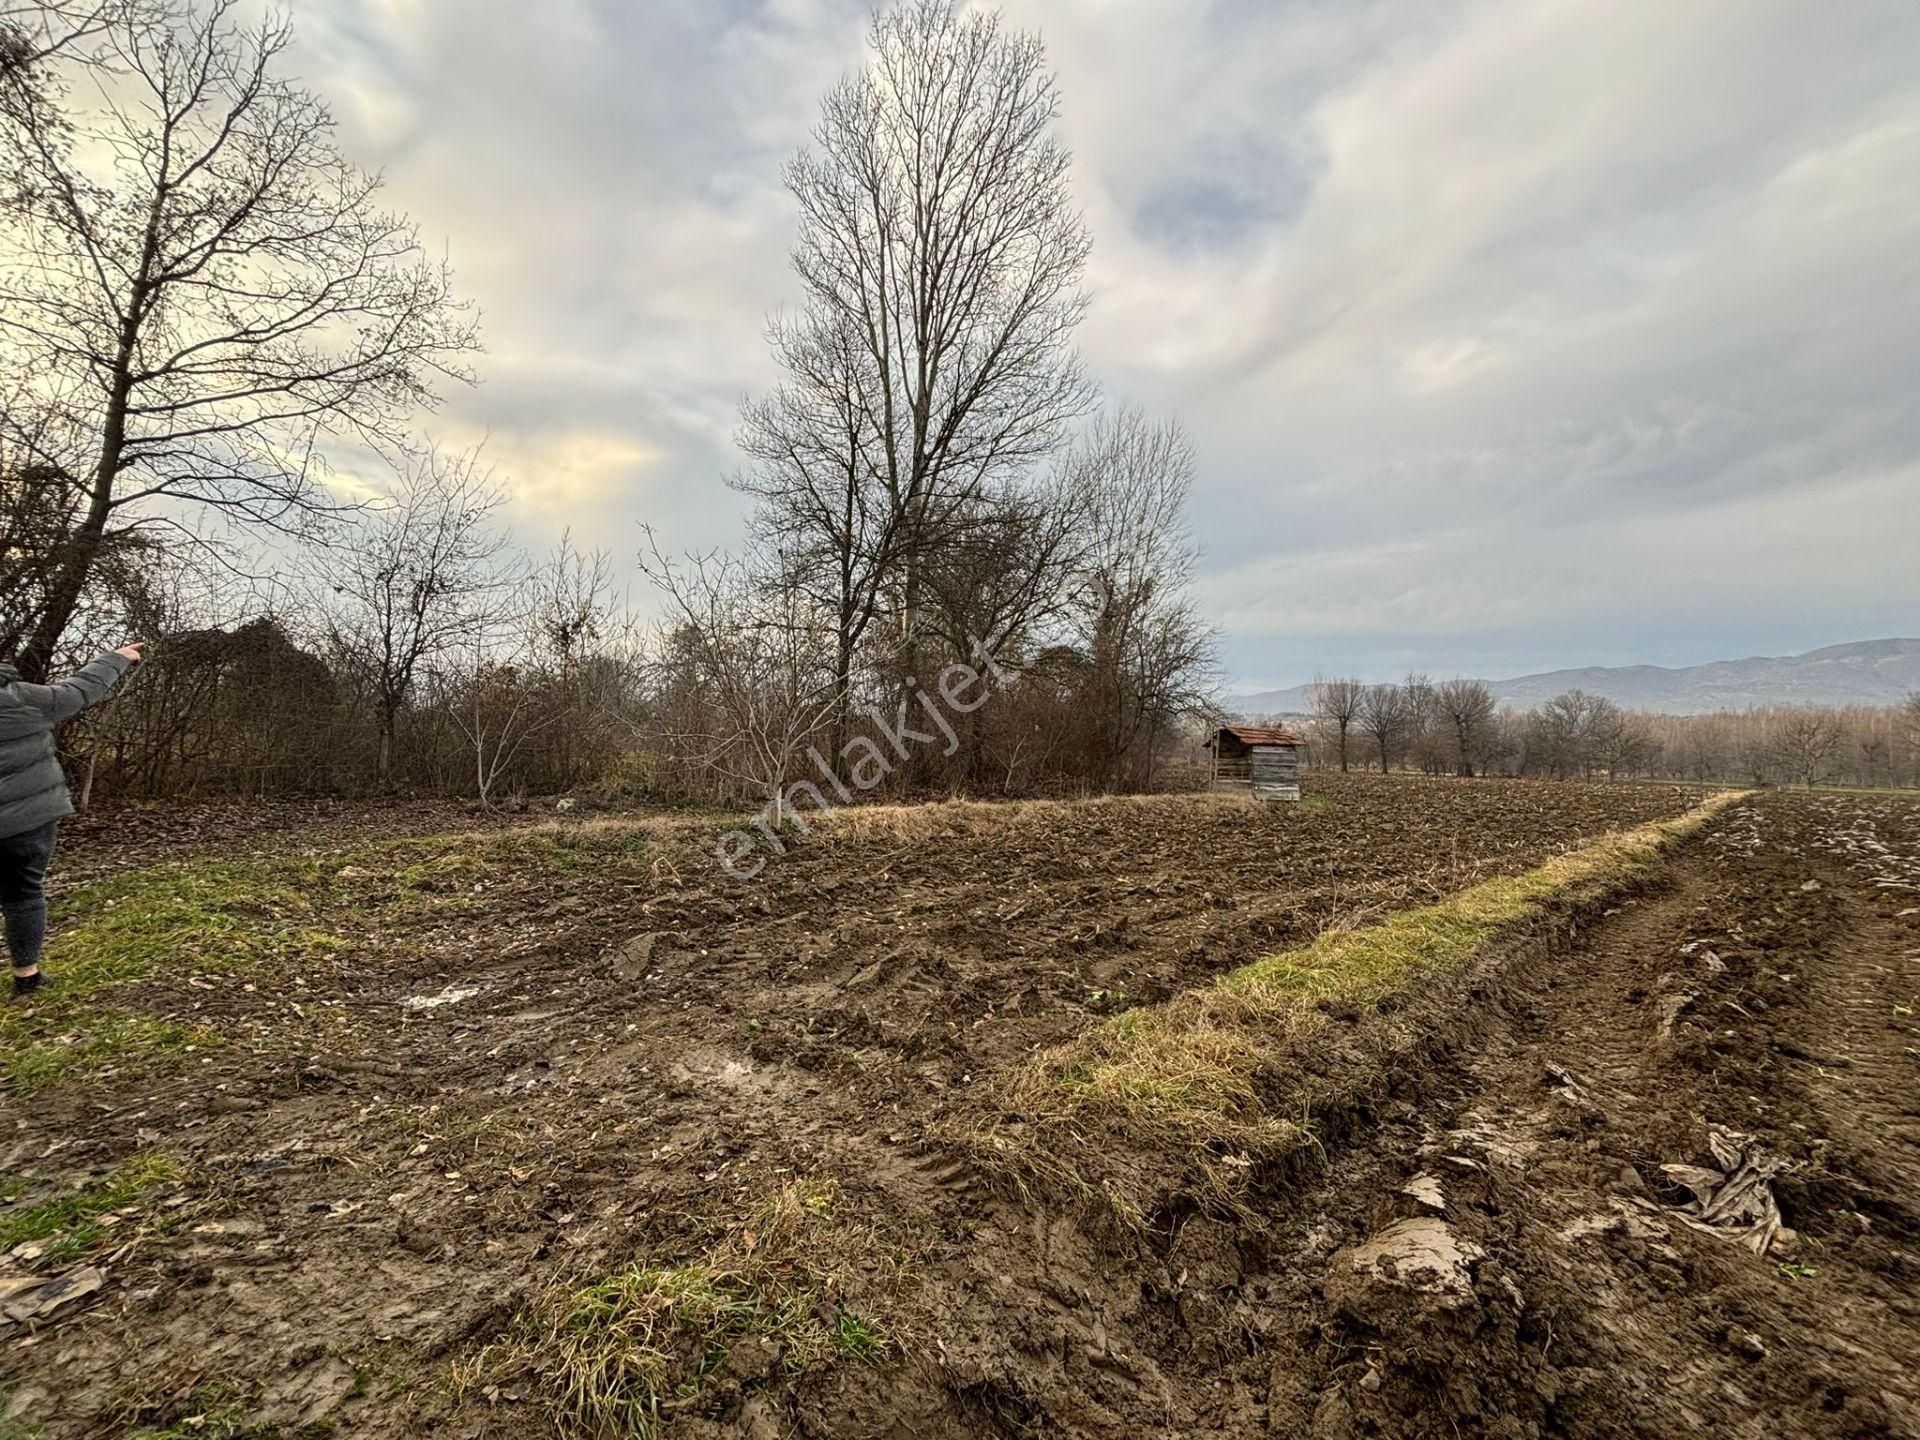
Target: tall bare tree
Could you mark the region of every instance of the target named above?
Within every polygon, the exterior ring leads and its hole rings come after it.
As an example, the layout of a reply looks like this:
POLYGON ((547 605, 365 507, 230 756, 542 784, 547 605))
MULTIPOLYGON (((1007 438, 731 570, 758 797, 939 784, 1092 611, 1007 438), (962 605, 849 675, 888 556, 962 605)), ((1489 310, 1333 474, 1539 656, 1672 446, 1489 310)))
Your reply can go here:
POLYGON ((1382 773, 1387 773, 1405 741, 1414 713, 1406 689, 1395 684, 1374 684, 1366 687, 1362 695, 1358 715, 1361 728, 1374 742, 1382 773))
POLYGON ((1454 679, 1441 684, 1434 693, 1434 704, 1448 729, 1459 774, 1473 777, 1477 767, 1484 767, 1494 734, 1495 701, 1492 692, 1484 683, 1476 680, 1454 679))
POLYGON ((362 514, 349 545, 322 555, 323 576, 335 597, 332 631, 334 648, 364 674, 379 723, 376 777, 383 787, 392 781, 394 742, 399 718, 426 666, 436 658, 474 648, 500 617, 501 603, 515 581, 506 540, 491 523, 505 496, 475 450, 451 455, 434 450, 407 462, 392 502, 362 514))
POLYGON ((835 624, 843 709, 854 647, 883 608, 897 616, 911 674, 932 551, 983 518, 981 503, 1056 451, 1093 396, 1070 340, 1086 304, 1080 286, 1089 237, 1067 191, 1069 156, 1054 134, 1058 97, 1037 37, 1007 31, 990 11, 959 13, 945 0, 911 0, 873 21, 870 63, 827 95, 811 146, 789 164, 785 177, 802 215, 793 261, 806 298, 797 312, 772 321, 770 340, 788 379, 745 415, 742 440, 756 466, 739 483, 760 498, 781 549, 811 566, 835 624))
POLYGON ((185 0, 180 4, 137 3, 103 12, 105 28, 43 61, 78 77, 61 102, 0 106, 0 171, 16 200, 0 250, 0 363, 34 375, 72 407, 70 428, 86 436, 85 458, 42 453, 32 432, 9 437, 22 458, 70 471, 82 493, 37 613, 10 641, 26 674, 43 673, 102 553, 137 514, 166 524, 193 505, 243 524, 291 529, 333 502, 318 480, 326 443, 342 439, 390 452, 416 408, 434 403, 439 382, 466 379, 465 359, 478 345, 469 315, 454 301, 448 268, 422 251, 413 225, 380 207, 378 180, 356 169, 338 149, 326 105, 276 72, 290 32, 277 17, 243 24, 235 0, 185 0), (82 68, 105 53, 111 76, 82 68))
POLYGON ((1360 715, 1367 689, 1363 681, 1354 678, 1316 679, 1311 690, 1313 708, 1316 716, 1335 737, 1341 771, 1349 770, 1349 736, 1360 715))

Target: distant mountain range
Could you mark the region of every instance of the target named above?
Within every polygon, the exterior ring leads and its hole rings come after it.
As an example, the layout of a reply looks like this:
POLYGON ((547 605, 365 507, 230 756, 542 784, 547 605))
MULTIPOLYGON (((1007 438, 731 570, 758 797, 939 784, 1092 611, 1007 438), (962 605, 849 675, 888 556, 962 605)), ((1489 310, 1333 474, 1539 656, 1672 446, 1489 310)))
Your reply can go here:
MULTIPOLYGON (((1920 638, 1895 638, 1833 645, 1786 657, 1755 657, 1674 668, 1647 665, 1566 669, 1487 682, 1502 707, 1524 709, 1574 688, 1604 696, 1627 708, 1680 715, 1763 705, 1845 704, 1894 704, 1920 687, 1920 638)), ((1237 697, 1230 706, 1242 715, 1303 714, 1312 711, 1311 684, 1237 697)))

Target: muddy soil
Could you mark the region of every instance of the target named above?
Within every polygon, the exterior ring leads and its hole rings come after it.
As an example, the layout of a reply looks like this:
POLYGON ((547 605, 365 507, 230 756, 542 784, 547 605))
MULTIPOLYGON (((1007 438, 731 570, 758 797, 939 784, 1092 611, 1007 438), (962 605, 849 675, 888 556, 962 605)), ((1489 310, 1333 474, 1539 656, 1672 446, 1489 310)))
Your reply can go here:
MULTIPOLYGON (((1104 1238, 1097 1215, 1004 1207, 976 1229, 967 1262, 946 1276, 938 1382, 964 1399, 982 1433, 1356 1437, 1920 1436, 1920 805, 1855 797, 1776 796, 1731 811, 1639 894, 1623 896, 1574 936, 1494 956, 1426 1021, 1430 1033, 1371 1118, 1329 1142, 1319 1176, 1256 1196, 1247 1216, 1171 1215, 1135 1244, 1104 1238), (1741 1243, 1739 1224, 1701 1225, 1678 1165, 1705 1185, 1734 1159, 1767 1174, 1781 1229, 1757 1248, 1741 1243)), ((879 1433, 908 1403, 894 1394, 819 1412, 811 1433, 879 1433)))
POLYGON ((469 830, 492 830, 526 822, 528 816, 435 797, 361 799, 338 797, 252 797, 232 796, 98 805, 62 822, 59 833, 60 861, 55 873, 55 886, 73 887, 109 875, 199 853, 216 855, 336 846, 356 838, 426 835, 469 830))
POLYGON ((888 1317, 891 1347, 876 1361, 725 1376, 672 1411, 669 1434, 1356 1435, 1896 1434, 1915 1424, 1915 1120, 1920 1098, 1914 1022, 1920 823, 1912 807, 1850 797, 1776 798, 1734 812, 1673 864, 1671 878, 1563 944, 1537 946, 1432 1018, 1430 1044, 1394 1094, 1246 1217, 1178 1213, 1144 1235, 1066 1197, 1014 1197, 923 1138, 1034 1050, 1274 949, 1525 866, 1596 831, 1676 812, 1686 799, 1663 789, 1332 778, 1306 807, 1266 813, 1199 799, 919 811, 816 832, 752 883, 719 874, 705 829, 603 835, 579 866, 441 867, 424 897, 352 860, 327 873, 316 899, 347 951, 303 975, 174 973, 143 985, 139 1005, 217 1025, 227 1043, 168 1067, 72 1081, 8 1105, 0 1158, 28 1205, 148 1150, 179 1158, 188 1178, 141 1201, 86 1259, 103 1284, 81 1303, 0 1337, 0 1394, 50 1439, 153 1432, 207 1413, 209 1392, 240 1397, 251 1433, 524 1436, 553 1428, 536 1384, 452 1391, 448 1374, 545 1290, 684 1255, 788 1176, 831 1178, 853 1223, 887 1239, 860 1304, 888 1317), (1716 1123, 1796 1167, 1774 1178, 1790 1247, 1764 1256, 1684 1224, 1664 1163, 1700 1163, 1716 1123))

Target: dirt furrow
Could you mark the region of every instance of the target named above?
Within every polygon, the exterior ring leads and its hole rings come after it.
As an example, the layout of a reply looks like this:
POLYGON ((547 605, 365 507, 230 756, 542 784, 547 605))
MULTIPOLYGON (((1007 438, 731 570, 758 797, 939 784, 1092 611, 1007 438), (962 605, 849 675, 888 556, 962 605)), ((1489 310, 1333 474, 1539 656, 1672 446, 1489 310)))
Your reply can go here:
POLYGON ((1818 851, 1823 816, 1812 801, 1774 801, 1740 816, 1677 863, 1663 890, 1618 908, 1562 958, 1507 984, 1501 1020, 1447 1081, 1428 1086, 1405 1125, 1387 1128, 1305 1207, 1315 1223, 1365 1227, 1371 1239, 1302 1251, 1295 1263, 1325 1268, 1314 1319, 1338 1338, 1302 1356, 1305 1374, 1349 1346, 1314 1408, 1309 1434, 1646 1436, 1861 1437, 1920 1433, 1920 1310, 1911 1299, 1917 1264, 1899 1119, 1920 1113, 1920 1068, 1891 1065, 1885 959, 1889 935, 1857 878, 1818 851), (1686 1223, 1688 1192, 1663 1167, 1714 1164, 1707 1144, 1715 1126, 1789 1167, 1775 1183, 1788 1231, 1762 1254, 1686 1223), (1458 1247, 1438 1264, 1408 1257, 1439 1234, 1458 1247), (1369 1243, 1421 1270, 1382 1276, 1369 1243))
POLYGON ((1322 1041, 1270 1064, 1382 1070, 1301 1164, 1233 1215, 1181 1198, 1138 1228, 1097 1199, 1009 1193, 926 1139, 1032 1054, 1338 921, 1363 921, 1492 873, 1516 873, 1581 836, 1679 803, 1624 791, 1355 781, 1323 808, 1245 816, 1195 801, 913 815, 806 841, 755 885, 723 883, 668 845, 580 853, 560 874, 413 847, 409 890, 354 856, 323 873, 323 924, 350 912, 354 963, 276 986, 172 972, 140 993, 157 1014, 184 1004, 247 1037, 169 1071, 60 1087, 16 1117, 9 1147, 36 1200, 146 1148, 182 1157, 192 1178, 156 1193, 133 1246, 93 1250, 109 1275, 99 1300, 0 1350, 0 1376, 52 1439, 133 1434, 204 1413, 214 1384, 280 1433, 518 1437, 549 1433, 537 1374, 449 1391, 449 1376, 541 1300, 610 1275, 756 1252, 755 1209, 797 1182, 820 1186, 845 1255, 818 1314, 886 1317, 889 1348, 857 1363, 803 1364, 773 1341, 691 1356, 701 1383, 672 1402, 670 1436, 1376 1436, 1920 1435, 1920 1248, 1911 1187, 1920 1078, 1912 994, 1919 931, 1920 809, 1859 799, 1775 796, 1725 813, 1644 890, 1368 1014, 1335 1008, 1322 1041), (1669 1164, 1706 1165, 1714 1126, 1786 1165, 1770 1182, 1792 1237, 1767 1255, 1687 1225, 1669 1164), (401 898, 349 912, 359 886, 401 898))

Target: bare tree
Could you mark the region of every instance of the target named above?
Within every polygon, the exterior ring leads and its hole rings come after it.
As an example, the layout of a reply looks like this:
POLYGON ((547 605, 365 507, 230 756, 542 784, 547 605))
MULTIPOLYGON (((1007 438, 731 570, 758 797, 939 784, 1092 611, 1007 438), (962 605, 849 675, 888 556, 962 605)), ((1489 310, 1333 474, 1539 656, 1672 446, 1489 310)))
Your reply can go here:
POLYGON ((1529 757, 1533 766, 1545 770, 1556 778, 1589 773, 1591 766, 1591 734, 1596 706, 1603 702, 1581 690, 1575 689, 1552 697, 1530 714, 1528 735, 1529 757))
POLYGON ((1826 778, 1828 767, 1840 747, 1843 735, 1838 716, 1829 710, 1810 707, 1790 710, 1784 715, 1774 738, 1775 757, 1791 778, 1808 787, 1826 778))
POLYGON ((746 414, 744 442, 758 464, 743 484, 770 504, 770 525, 822 557, 836 623, 842 704, 851 649, 882 603, 897 611, 911 673, 930 553, 979 516, 979 502, 1059 449, 1069 425, 1093 399, 1070 339, 1086 305, 1079 284, 1090 242, 1067 189, 1069 155, 1053 133, 1059 100, 1037 37, 1006 31, 992 11, 958 12, 945 0, 910 0, 873 21, 870 64, 827 95, 811 146, 787 166, 786 181, 801 210, 801 229, 792 257, 806 297, 801 310, 771 323, 772 348, 789 377, 779 391, 746 414))
MULTIPOLYGON (((171 524, 183 504, 204 506, 237 523, 292 529, 333 503, 318 481, 324 445, 340 439, 390 452, 414 410, 434 402, 437 382, 467 378, 464 361, 477 344, 470 319, 453 299, 447 266, 424 255, 412 225, 378 206, 379 181, 357 170, 334 145, 332 117, 319 99, 275 73, 290 32, 278 18, 242 26, 233 0, 187 0, 179 6, 133 5, 106 12, 107 26, 90 44, 108 46, 114 74, 84 109, 35 103, 0 107, 0 164, 18 201, 0 258, 0 362, 35 375, 72 407, 71 426, 88 437, 85 465, 39 452, 32 434, 10 436, 22 457, 71 471, 82 494, 39 609, 17 641, 23 672, 43 673, 103 551, 133 513, 171 524)), ((71 46, 47 63, 67 65, 71 46)))
POLYGON ((1596 768, 1612 768, 1617 757, 1623 722, 1621 708, 1607 698, 1576 689, 1553 697, 1529 715, 1528 744, 1533 768, 1543 769, 1556 777, 1591 776, 1596 768))
POLYGON ((1482 681, 1455 679, 1438 686, 1434 701, 1437 711, 1449 729, 1456 762, 1462 775, 1473 776, 1477 767, 1485 764, 1494 730, 1495 700, 1490 690, 1482 681))
MULTIPOLYGON (((496 790, 521 760, 535 738, 558 724, 565 712, 538 669, 532 647, 537 643, 538 626, 508 625, 503 636, 477 630, 468 637, 464 655, 450 658, 463 662, 434 677, 442 694, 440 706, 470 753, 476 794, 483 808, 493 809, 496 790)), ((519 582, 517 600, 528 607, 540 602, 538 581, 531 575, 519 582)))
POLYGON ((1374 684, 1366 687, 1362 695, 1358 716, 1361 729, 1374 740, 1382 773, 1388 772, 1407 734, 1413 712, 1406 692, 1401 686, 1389 684, 1374 684))
POLYGON ((1349 736, 1360 714, 1367 688, 1364 682, 1355 678, 1317 679, 1310 690, 1315 715, 1335 736, 1341 771, 1349 770, 1349 736))
POLYGON ((738 558, 699 555, 679 563, 664 557, 648 531, 648 547, 640 558, 641 571, 666 599, 669 617, 652 649, 663 703, 656 709, 652 737, 685 764, 768 803, 776 824, 784 813, 789 784, 803 783, 810 755, 832 728, 838 699, 828 628, 797 591, 756 574, 738 558))
POLYGON ((622 716, 637 646, 631 617, 615 588, 611 556, 607 551, 578 549, 569 531, 544 563, 533 570, 513 608, 527 617, 526 663, 539 671, 552 781, 566 789, 580 778, 590 752, 597 754, 608 748, 613 726, 622 716))
POLYGON ((1651 762, 1659 747, 1643 717, 1626 711, 1609 701, 1601 700, 1589 726, 1587 745, 1590 766, 1606 770, 1609 780, 1644 770, 1651 762))
MULTIPOLYGON (((998 657, 997 665, 1017 667, 1066 624, 1085 616, 1083 583, 1094 546, 1087 519, 1076 500, 1078 477, 1069 465, 1046 487, 1024 494, 999 496, 980 507, 980 514, 957 536, 928 556, 923 569, 927 631, 943 644, 949 660, 967 662, 986 646, 998 657)), ((964 769, 968 783, 984 782, 990 765, 985 736, 991 718, 985 709, 967 711, 964 769)), ((886 674, 890 656, 875 657, 886 674)), ((937 668, 922 655, 928 675, 937 668)))
POLYGON ((334 645, 363 671, 373 697, 378 726, 377 779, 384 786, 391 783, 396 724, 425 666, 436 658, 472 647, 496 623, 513 577, 507 565, 508 542, 490 523, 505 497, 475 450, 451 455, 434 450, 407 462, 391 504, 364 513, 348 546, 322 555, 323 575, 336 600, 332 622, 334 645))
POLYGON ((1213 634, 1194 614, 1185 591, 1198 555, 1185 522, 1185 505, 1195 471, 1191 446, 1176 422, 1154 423, 1138 410, 1125 408, 1099 418, 1075 456, 1075 520, 1087 537, 1080 624, 1082 642, 1090 661, 1089 698, 1094 730, 1094 769, 1103 784, 1117 784, 1131 755, 1151 759, 1156 733, 1175 720, 1206 712, 1212 663, 1213 634))
POLYGON ((835 647, 835 700, 831 754, 839 755, 851 709, 855 658, 887 601, 887 588, 902 557, 904 515, 890 492, 871 417, 874 382, 864 333, 847 312, 815 303, 804 318, 773 325, 774 348, 790 378, 771 394, 746 406, 738 439, 755 464, 730 483, 760 501, 753 523, 764 546, 782 560, 782 583, 799 591, 833 619, 835 647))

